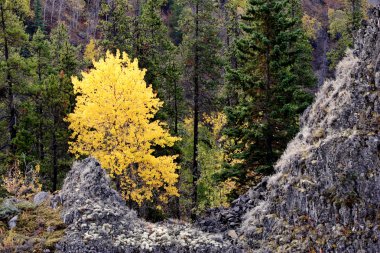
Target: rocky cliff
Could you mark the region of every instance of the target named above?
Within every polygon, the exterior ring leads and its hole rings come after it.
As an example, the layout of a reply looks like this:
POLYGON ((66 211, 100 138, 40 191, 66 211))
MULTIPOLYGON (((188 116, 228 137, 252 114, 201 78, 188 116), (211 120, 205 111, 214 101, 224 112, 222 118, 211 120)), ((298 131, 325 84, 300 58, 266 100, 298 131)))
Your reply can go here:
POLYGON ((57 245, 58 252, 240 252, 380 252, 380 138, 379 134, 380 116, 379 90, 380 86, 380 9, 373 9, 370 14, 370 19, 359 33, 355 49, 347 52, 347 57, 339 64, 336 75, 336 79, 325 82, 318 94, 314 103, 304 114, 301 120, 301 129, 276 165, 276 174, 266 179, 258 186, 235 201, 230 209, 211 210, 207 218, 198 222, 199 228, 179 222, 169 221, 164 224, 151 224, 137 218, 135 213, 127 208, 117 192, 111 189, 110 182, 105 173, 94 159, 87 159, 74 165, 66 180, 60 196, 63 207, 63 218, 68 227, 65 238, 57 245))

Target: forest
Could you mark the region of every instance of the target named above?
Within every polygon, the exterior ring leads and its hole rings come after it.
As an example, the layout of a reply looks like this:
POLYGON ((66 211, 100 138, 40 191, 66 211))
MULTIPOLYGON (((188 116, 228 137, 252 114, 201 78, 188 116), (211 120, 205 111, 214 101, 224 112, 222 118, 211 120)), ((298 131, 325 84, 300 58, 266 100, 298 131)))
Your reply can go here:
POLYGON ((0 152, 1 198, 11 195, 24 199, 40 191, 55 193, 60 190, 74 160, 95 157, 110 177, 114 188, 120 192, 129 207, 137 211, 138 215, 154 222, 169 218, 194 221, 210 208, 228 207, 233 200, 274 172, 274 165, 301 127, 299 117, 313 101, 315 93, 325 79, 334 77, 334 69, 345 54, 346 49, 354 45, 356 32, 367 17, 368 4, 366 0, 328 0, 322 4, 307 0, 48 0, 0 0, 0 152))

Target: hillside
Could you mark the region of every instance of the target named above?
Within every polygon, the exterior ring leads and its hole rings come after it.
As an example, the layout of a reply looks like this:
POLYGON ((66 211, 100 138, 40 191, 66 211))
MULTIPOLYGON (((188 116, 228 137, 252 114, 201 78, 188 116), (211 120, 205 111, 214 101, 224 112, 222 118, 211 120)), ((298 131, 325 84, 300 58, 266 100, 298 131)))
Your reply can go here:
POLYGON ((266 252, 320 252, 380 253, 380 102, 380 6, 370 8, 367 0, 221 0, 0 0, 0 252, 116 253, 129 252, 266 252))

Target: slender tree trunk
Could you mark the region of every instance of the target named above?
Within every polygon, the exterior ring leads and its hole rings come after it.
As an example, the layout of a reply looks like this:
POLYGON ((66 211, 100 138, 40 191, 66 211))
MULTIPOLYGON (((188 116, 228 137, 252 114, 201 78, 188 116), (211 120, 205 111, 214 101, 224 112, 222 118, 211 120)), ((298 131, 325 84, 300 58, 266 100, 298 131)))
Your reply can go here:
POLYGON ((13 87, 12 82, 9 63, 9 51, 8 40, 6 30, 6 26, 4 14, 4 8, 3 4, 0 5, 1 17, 1 21, 2 31, 4 35, 4 39, 3 43, 4 47, 4 55, 6 63, 6 81, 8 89, 8 100, 9 118, 8 129, 10 137, 10 145, 11 151, 14 155, 15 151, 15 147, 13 143, 12 143, 16 136, 16 131, 15 127, 16 121, 16 111, 14 101, 13 87))
POLYGON ((175 112, 174 127, 174 132, 176 136, 178 133, 178 101, 177 86, 177 82, 175 79, 174 84, 174 108, 175 112))
POLYGON ((269 114, 270 114, 269 105, 270 107, 271 89, 271 82, 270 55, 270 51, 271 51, 269 46, 267 46, 266 51, 265 60, 266 58, 266 103, 267 107, 265 111, 265 119, 267 126, 266 132, 267 160, 268 164, 271 164, 273 160, 273 132, 272 123, 269 114))
POLYGON ((44 7, 43 16, 44 24, 46 21, 46 10, 48 2, 48 0, 46 0, 44 3, 44 7))
MULTIPOLYGON (((42 160, 44 159, 44 154, 43 135, 42 122, 43 114, 41 94, 39 94, 38 101, 37 111, 39 115, 38 132, 38 149, 39 159, 42 160)), ((38 51, 38 64, 37 68, 39 84, 41 85, 42 81, 42 73, 40 61, 40 51, 38 51)))
POLYGON ((53 131, 52 142, 53 160, 53 192, 57 190, 58 178, 58 156, 57 147, 58 149, 56 132, 57 130, 57 117, 56 112, 54 112, 53 121, 53 131))
POLYGON ((52 7, 51 15, 50 19, 51 25, 53 22, 53 17, 55 9, 54 10, 55 6, 55 1, 57 0, 53 0, 52 7))
POLYGON ((193 152, 193 167, 192 165, 193 186, 192 207, 191 218, 194 222, 196 219, 196 212, 198 200, 197 183, 199 175, 198 160, 198 141, 199 135, 198 137, 199 117, 199 51, 198 45, 199 29, 199 1, 196 2, 195 11, 196 16, 195 19, 195 36, 194 59, 194 126, 193 124, 194 129, 193 152))
POLYGON ((61 20, 61 15, 63 3, 63 0, 60 0, 58 14, 58 22, 62 21, 61 20))

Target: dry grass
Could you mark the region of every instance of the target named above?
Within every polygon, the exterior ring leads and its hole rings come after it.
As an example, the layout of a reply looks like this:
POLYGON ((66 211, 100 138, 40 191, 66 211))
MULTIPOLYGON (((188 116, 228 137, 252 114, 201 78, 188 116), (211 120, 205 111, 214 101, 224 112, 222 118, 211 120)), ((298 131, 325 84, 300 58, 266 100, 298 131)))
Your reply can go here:
POLYGON ((65 225, 60 216, 60 208, 53 209, 46 203, 39 206, 35 206, 31 203, 27 203, 24 201, 19 207, 22 211, 18 216, 17 226, 10 231, 4 222, 0 222, 0 244, 1 252, 42 252, 46 249, 54 251, 55 244, 64 236, 65 225))

